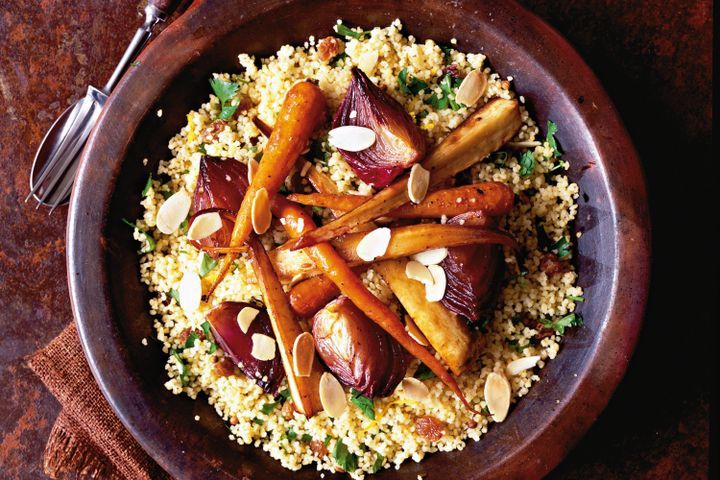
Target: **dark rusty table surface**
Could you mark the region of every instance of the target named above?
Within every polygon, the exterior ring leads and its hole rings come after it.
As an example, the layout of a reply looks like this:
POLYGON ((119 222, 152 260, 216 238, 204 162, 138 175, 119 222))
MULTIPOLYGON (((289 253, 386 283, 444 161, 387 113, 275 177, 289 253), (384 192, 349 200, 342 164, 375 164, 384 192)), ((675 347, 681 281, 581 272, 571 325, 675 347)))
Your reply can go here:
MULTIPOLYGON (((608 407, 584 439, 550 477, 572 479, 679 478, 708 478, 711 354, 718 341, 702 334, 710 329, 709 294, 694 270, 704 262, 703 246, 699 238, 698 210, 689 207, 702 204, 703 189, 680 176, 693 169, 713 175, 708 163, 712 156, 712 1, 658 0, 589 0, 581 2, 558 2, 550 0, 526 0, 522 2, 565 35, 595 71, 615 102, 640 153, 648 179, 653 223, 654 271, 646 323, 628 373, 608 407)), ((140 20, 138 0, 3 0, 0 11, 0 185, 3 194, 0 204, 0 290, 2 334, 0 340, 0 478, 27 479, 44 478, 41 453, 60 406, 24 363, 25 357, 50 341, 71 319, 65 275, 65 207, 48 217, 46 211, 22 202, 28 190, 28 172, 36 147, 56 116, 83 94, 88 84, 103 85, 140 20)))

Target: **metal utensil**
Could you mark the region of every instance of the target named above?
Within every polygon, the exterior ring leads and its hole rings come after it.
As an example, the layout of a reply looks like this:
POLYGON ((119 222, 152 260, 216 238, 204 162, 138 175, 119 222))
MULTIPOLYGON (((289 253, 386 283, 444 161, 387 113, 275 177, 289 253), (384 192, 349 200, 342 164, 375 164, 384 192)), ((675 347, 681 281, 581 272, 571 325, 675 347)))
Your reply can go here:
POLYGON ((30 194, 25 198, 26 203, 32 196, 38 203, 36 209, 41 205, 50 206, 50 214, 60 205, 67 203, 72 187, 81 151, 96 122, 106 100, 128 67, 145 45, 152 34, 153 26, 166 19, 180 2, 179 0, 150 0, 144 10, 145 20, 142 26, 138 29, 109 80, 101 90, 90 85, 85 96, 67 109, 63 113, 53 124, 40 144, 31 168, 30 177, 30 194))

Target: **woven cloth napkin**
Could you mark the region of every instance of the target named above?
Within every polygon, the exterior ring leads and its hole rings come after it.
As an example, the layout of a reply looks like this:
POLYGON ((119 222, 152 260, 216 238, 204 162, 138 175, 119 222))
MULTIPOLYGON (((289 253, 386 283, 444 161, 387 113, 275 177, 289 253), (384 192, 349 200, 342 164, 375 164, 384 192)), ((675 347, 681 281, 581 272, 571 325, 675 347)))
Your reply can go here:
POLYGON ((139 445, 117 418, 96 384, 81 348, 75 324, 71 322, 55 339, 29 359, 28 364, 62 405, 62 410, 51 431, 44 453, 44 470, 49 477, 55 479, 69 478, 123 480, 162 480, 170 478, 139 445))

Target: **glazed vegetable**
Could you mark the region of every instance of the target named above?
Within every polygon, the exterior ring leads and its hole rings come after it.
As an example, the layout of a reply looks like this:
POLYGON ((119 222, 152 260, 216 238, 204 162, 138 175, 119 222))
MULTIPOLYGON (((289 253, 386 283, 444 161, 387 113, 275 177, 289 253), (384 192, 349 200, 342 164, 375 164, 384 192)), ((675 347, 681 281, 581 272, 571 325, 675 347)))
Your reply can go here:
POLYGON ((199 161, 199 172, 195 190, 193 194, 192 213, 196 214, 204 209, 216 208, 236 212, 240 206, 248 188, 247 171, 246 165, 232 159, 225 159, 204 155, 199 161))
MULTIPOLYGON (((501 182, 483 182, 459 187, 440 190, 430 193, 419 204, 407 203, 394 210, 388 212, 386 216, 392 218, 438 218, 444 215, 449 217, 476 210, 481 210, 492 216, 501 216, 506 214, 511 210, 514 199, 514 194, 511 188, 501 182)), ((369 200, 370 196, 365 196, 345 194, 290 194, 287 198, 300 204, 332 208, 345 212, 353 210, 369 200)))
POLYGON ((352 387, 369 397, 390 395, 405 375, 408 364, 407 353, 392 337, 368 318, 346 296, 342 296, 318 312, 313 316, 312 330, 318 354, 340 382, 347 386, 352 387))
POLYGON ((207 208, 209 209, 200 210, 190 217, 188 224, 190 229, 197 218, 201 215, 209 213, 216 212, 220 215, 222 223, 222 227, 217 231, 206 237, 195 240, 190 240, 190 243, 199 250, 206 250, 213 258, 217 258, 221 253, 216 248, 228 245, 230 240, 235 216, 235 212, 230 210, 215 208, 207 208))
POLYGON ((261 334, 275 338, 266 310, 260 310, 245 334, 241 329, 236 319, 241 310, 246 307, 258 308, 247 303, 231 302, 223 302, 208 312, 206 317, 212 329, 213 337, 223 351, 225 355, 231 359, 233 364, 238 366, 243 373, 254 380, 261 388, 270 393, 277 394, 285 375, 279 355, 269 361, 261 361, 251 355, 253 334, 261 334))
MULTIPOLYGON (((348 297, 358 308, 403 346, 407 351, 430 368, 438 377, 462 402, 467 409, 474 413, 479 414, 466 399, 454 378, 430 352, 419 344, 406 332, 403 322, 383 303, 371 293, 351 268, 329 243, 323 242, 305 250, 318 268, 335 283, 342 293, 348 297)), ((278 196, 273 204, 273 214, 278 217, 284 219, 284 226, 289 235, 295 238, 315 228, 312 218, 299 206, 278 196)))
MULTIPOLYGON (((431 172, 430 186, 438 185, 483 159, 496 150, 513 137, 522 124, 517 100, 494 99, 472 114, 457 128, 444 139, 442 143, 429 153, 422 166, 431 172)), ((306 233, 296 241, 293 248, 298 249, 335 238, 351 231, 359 225, 380 217, 409 201, 407 189, 408 176, 405 175, 373 196, 370 200, 343 216, 315 230, 306 233)))
POLYGON ((318 392, 320 377, 323 371, 316 357, 309 376, 299 376, 295 374, 294 369, 293 348, 296 338, 303 333, 303 329, 291 311, 287 297, 278 280, 264 248, 255 235, 251 235, 248 242, 253 254, 253 265, 270 318, 270 320, 287 378, 291 395, 297 410, 309 417, 322 408, 318 392))
POLYGON ((424 137, 408 113, 396 100, 373 84, 363 72, 353 66, 351 81, 342 103, 334 116, 333 127, 354 126, 367 127, 375 133, 375 142, 368 148, 358 151, 338 150, 359 178, 377 188, 385 187, 407 168, 424 157, 426 148, 424 137))
MULTIPOLYGON (((447 257, 440 264, 446 274, 447 283, 444 297, 440 300, 446 308, 473 321, 479 320, 481 308, 485 306, 491 299, 498 286, 498 278, 502 273, 503 264, 501 251, 497 246, 487 245, 474 245, 449 248, 447 257)), ((481 227, 492 227, 497 223, 482 212, 470 212, 457 216, 448 221, 448 224, 456 224, 471 225, 481 227)))
POLYGON ((473 336, 465 323, 456 315, 448 310, 439 302, 430 302, 426 300, 425 286, 418 281, 408 278, 405 271, 406 260, 394 260, 376 263, 373 267, 383 278, 430 344, 455 374, 460 375, 467 367, 468 363, 482 345, 481 341, 473 336))
MULTIPOLYGON (((258 192, 265 190, 271 202, 300 154, 306 147, 312 133, 325 116, 326 104, 322 91, 312 83, 304 81, 296 84, 290 89, 286 96, 277 118, 276 124, 264 150, 263 158, 244 196, 237 215, 229 247, 241 246, 249 237, 253 229, 252 218, 253 207, 258 192)), ((207 294, 208 298, 230 269, 238 254, 227 254, 222 259, 218 275, 207 294)))

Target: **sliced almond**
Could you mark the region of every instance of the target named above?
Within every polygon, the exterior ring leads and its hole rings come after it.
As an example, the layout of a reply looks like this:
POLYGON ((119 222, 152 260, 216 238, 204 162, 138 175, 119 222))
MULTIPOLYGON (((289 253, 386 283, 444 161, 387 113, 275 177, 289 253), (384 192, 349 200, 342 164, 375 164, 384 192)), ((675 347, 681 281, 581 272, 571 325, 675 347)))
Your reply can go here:
POLYGON ((271 224, 272 216, 268 194, 265 188, 260 188, 254 197, 251 209, 251 215, 253 230, 258 234, 263 234, 268 230, 271 224))
POLYGON ((373 71, 377 63, 378 59, 378 54, 376 50, 368 50, 360 55, 357 61, 358 68, 368 75, 373 71))
POLYGON ((202 292, 202 285, 200 277, 197 273, 190 271, 186 271, 183 276, 178 287, 178 297, 181 308, 187 312, 195 312, 199 307, 201 302, 202 292))
POLYGON ((408 196, 413 203, 420 203, 425 197, 428 189, 430 178, 430 172, 424 168, 419 164, 414 164, 411 169, 408 182, 408 196))
POLYGON ((237 316, 237 321, 238 325, 243 333, 247 334, 250 326, 258 314, 259 310, 252 307, 243 307, 237 316))
POLYGON ((488 83, 487 78, 484 73, 478 70, 473 70, 464 78, 460 85, 456 94, 456 101, 466 106, 472 106, 480 99, 485 92, 488 83))
POLYGON ((502 422, 506 417, 509 410, 511 395, 511 387, 507 379, 501 374, 493 372, 488 375, 485 384, 484 391, 484 395, 487 406, 495 422, 502 422))
POLYGON ((296 376, 301 377, 306 377, 310 376, 315 355, 314 339, 310 333, 305 332, 296 337, 293 347, 293 369, 296 376))
POLYGON ((361 259, 367 262, 369 262, 385 254, 391 237, 391 230, 386 227, 382 227, 373 230, 364 236, 357 245, 356 252, 361 259))
POLYGON ((400 384, 400 392, 401 396, 409 400, 416 401, 423 401, 429 397, 429 388, 421 381, 412 377, 405 377, 400 384))
POLYGON ((170 234, 176 231, 187 216, 189 212, 191 204, 191 198, 184 190, 180 190, 168 198, 159 209, 156 219, 156 223, 158 230, 165 234, 170 234))
POLYGON ((537 356, 533 356, 523 357, 513 361, 506 365, 506 370, 507 374, 511 376, 517 375, 523 371, 534 368, 537 364, 541 357, 536 355, 537 356))
POLYGON ((448 254, 448 249, 443 247, 428 250, 412 255, 411 258, 417 261, 426 266, 432 265, 436 265, 442 262, 448 254))
POLYGON ((347 407, 347 399, 343 388, 339 381, 329 372, 324 372, 321 377, 319 383, 319 394, 321 403, 324 409, 330 417, 337 418, 344 412, 347 407))
POLYGON ((418 281, 426 285, 432 285, 434 281, 433 277, 430 271, 426 266, 419 262, 414 260, 411 260, 406 263, 405 273, 408 278, 418 281))
POLYGON ((187 237, 190 240, 200 240, 209 236, 216 232, 222 228, 222 220, 220 214, 217 212, 212 212, 208 213, 202 214, 194 218, 194 219, 188 230, 187 237))
POLYGON ((247 164, 248 183, 252 183, 252 181, 259 166, 259 162, 258 161, 254 159, 250 159, 247 164))
POLYGON ((420 330, 413 319, 409 315, 405 315, 405 327, 410 337, 414 339, 418 343, 423 346, 429 346, 429 343, 427 339, 420 330))
POLYGON ((438 265, 431 265, 427 267, 433 278, 433 283, 429 285, 427 283, 425 286, 426 300, 430 302, 436 302, 441 300, 444 296, 446 288, 446 275, 444 269, 438 265))
POLYGON ((376 140, 376 135, 374 131, 365 127, 348 125, 335 128, 329 131, 328 142, 335 147, 350 152, 358 152, 366 149, 372 146, 376 140))
POLYGON ((274 339, 264 334, 256 333, 252 335, 252 346, 251 355, 258 360, 263 361, 269 361, 275 359, 276 343, 274 339))

